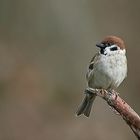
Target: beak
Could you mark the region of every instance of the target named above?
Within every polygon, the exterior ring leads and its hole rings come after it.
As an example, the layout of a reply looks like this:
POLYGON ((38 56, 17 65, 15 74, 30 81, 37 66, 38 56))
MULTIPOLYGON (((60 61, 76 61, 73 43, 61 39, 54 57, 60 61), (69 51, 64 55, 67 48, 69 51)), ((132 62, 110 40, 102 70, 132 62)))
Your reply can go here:
POLYGON ((106 47, 103 43, 98 43, 100 44, 96 44, 96 47, 102 48, 102 49, 106 47))

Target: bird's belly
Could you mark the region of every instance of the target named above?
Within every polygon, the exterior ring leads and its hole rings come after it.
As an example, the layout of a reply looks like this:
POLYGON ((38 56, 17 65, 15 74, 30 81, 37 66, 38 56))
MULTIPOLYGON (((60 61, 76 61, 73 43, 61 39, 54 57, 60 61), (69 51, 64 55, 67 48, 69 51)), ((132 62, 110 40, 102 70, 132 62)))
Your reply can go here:
POLYGON ((99 88, 106 89, 113 89, 118 87, 124 79, 126 76, 127 69, 126 66, 118 65, 113 66, 111 65, 102 65, 104 66, 98 65, 100 66, 97 66, 94 70, 91 78, 89 82, 89 86, 93 88, 96 88, 101 89, 99 88))
POLYGON ((108 88, 111 84, 111 80, 110 76, 104 73, 97 71, 98 72, 95 71, 88 84, 89 84, 89 87, 100 89, 108 89, 108 88))

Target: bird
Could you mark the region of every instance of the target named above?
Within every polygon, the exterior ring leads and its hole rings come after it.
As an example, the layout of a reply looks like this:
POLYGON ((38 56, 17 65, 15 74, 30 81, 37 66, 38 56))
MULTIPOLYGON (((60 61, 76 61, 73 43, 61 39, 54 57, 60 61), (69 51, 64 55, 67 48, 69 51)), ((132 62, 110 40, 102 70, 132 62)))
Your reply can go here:
POLYGON ((123 40, 119 37, 111 35, 107 36, 99 43, 95 46, 98 47, 100 49, 98 53, 96 53, 94 57, 91 60, 88 69, 87 74, 86 72, 87 87, 85 91, 85 97, 80 106, 79 106, 77 111, 76 114, 78 116, 82 114, 86 116, 87 117, 89 117, 92 107, 94 101, 96 97, 96 94, 89 91, 88 89, 101 89, 105 90, 110 91, 116 90, 117 88, 123 81, 127 76, 127 64, 126 51, 126 47, 123 40))

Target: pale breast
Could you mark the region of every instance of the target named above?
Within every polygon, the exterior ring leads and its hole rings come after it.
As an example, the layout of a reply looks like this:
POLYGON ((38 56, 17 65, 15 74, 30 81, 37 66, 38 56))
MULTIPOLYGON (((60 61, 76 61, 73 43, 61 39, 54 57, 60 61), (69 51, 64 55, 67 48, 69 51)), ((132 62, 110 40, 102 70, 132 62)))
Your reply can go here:
POLYGON ((89 87, 96 88, 100 88, 107 89, 111 88, 112 89, 117 88, 122 82, 125 78, 127 74, 127 64, 126 57, 125 55, 121 55, 116 57, 116 55, 114 55, 106 57, 105 55, 101 55, 98 59, 98 61, 94 63, 94 68, 90 74, 90 78, 88 82, 89 87))

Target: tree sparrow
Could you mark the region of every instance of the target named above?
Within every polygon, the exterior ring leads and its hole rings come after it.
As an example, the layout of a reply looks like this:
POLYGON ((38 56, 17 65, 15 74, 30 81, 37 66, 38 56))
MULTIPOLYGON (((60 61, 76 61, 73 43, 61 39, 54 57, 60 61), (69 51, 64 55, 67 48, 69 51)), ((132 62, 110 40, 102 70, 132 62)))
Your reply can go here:
POLYGON ((120 85, 127 75, 127 63, 125 46, 123 41, 121 38, 114 36, 108 36, 100 43, 95 45, 100 48, 100 50, 92 59, 88 68, 88 71, 86 75, 87 83, 88 84, 87 89, 85 92, 86 95, 82 103, 78 109, 77 114, 77 116, 83 114, 88 117, 89 117, 93 102, 95 100, 96 96, 94 93, 88 92, 88 88, 97 89, 102 89, 110 91, 115 89, 120 85))

